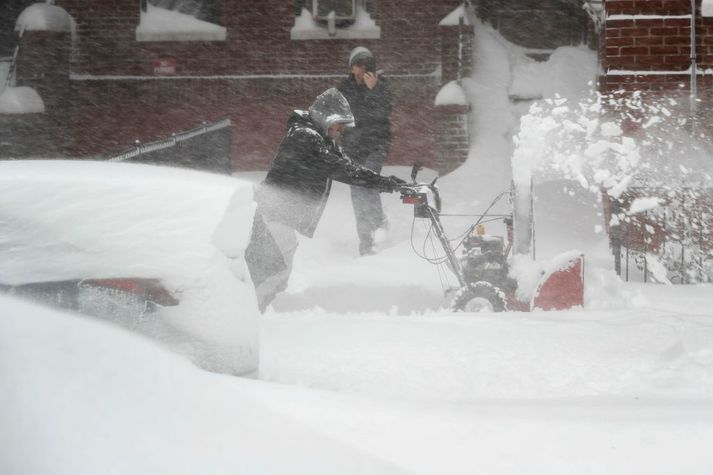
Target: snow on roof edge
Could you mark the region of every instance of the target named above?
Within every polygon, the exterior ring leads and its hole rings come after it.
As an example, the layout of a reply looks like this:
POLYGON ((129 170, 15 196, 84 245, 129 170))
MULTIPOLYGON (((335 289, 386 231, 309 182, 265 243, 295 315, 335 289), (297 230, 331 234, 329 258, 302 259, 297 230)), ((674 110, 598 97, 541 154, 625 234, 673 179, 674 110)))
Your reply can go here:
POLYGON ((439 26, 452 26, 459 25, 462 18, 463 20, 463 25, 470 25, 468 17, 465 10, 465 5, 461 4, 460 6, 456 8, 439 22, 439 26))

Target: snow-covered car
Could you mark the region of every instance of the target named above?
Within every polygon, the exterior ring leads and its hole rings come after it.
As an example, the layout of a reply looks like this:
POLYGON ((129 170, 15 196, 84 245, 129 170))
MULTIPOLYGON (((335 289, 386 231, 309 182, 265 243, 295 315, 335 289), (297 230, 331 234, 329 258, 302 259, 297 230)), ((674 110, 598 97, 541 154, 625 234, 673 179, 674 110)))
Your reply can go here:
POLYGON ((254 208, 251 184, 231 177, 166 167, 90 161, 30 160, 24 161, 0 161, 0 291, 24 297, 108 320, 163 341, 187 354, 200 365, 213 370, 241 374, 256 372, 258 353, 258 313, 254 292, 243 259, 254 208))

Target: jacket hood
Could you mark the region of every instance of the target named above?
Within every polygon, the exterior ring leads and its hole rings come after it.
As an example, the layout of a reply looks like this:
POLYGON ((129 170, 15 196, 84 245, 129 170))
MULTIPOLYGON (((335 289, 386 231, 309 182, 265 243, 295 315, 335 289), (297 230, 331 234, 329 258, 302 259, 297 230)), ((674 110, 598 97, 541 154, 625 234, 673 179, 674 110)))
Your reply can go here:
POLYGON ((309 116, 312 121, 317 127, 321 133, 326 135, 330 126, 336 123, 342 123, 348 126, 354 126, 354 119, 349 105, 345 97, 335 88, 330 88, 318 96, 309 109, 309 116))

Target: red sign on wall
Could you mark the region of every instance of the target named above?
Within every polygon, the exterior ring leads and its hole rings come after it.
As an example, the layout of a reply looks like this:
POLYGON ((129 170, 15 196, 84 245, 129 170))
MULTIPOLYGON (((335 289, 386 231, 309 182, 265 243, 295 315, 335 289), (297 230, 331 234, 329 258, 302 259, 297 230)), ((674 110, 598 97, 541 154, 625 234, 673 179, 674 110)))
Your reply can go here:
POLYGON ((153 60, 153 71, 154 75, 163 76, 168 76, 176 74, 176 58, 159 58, 153 60))

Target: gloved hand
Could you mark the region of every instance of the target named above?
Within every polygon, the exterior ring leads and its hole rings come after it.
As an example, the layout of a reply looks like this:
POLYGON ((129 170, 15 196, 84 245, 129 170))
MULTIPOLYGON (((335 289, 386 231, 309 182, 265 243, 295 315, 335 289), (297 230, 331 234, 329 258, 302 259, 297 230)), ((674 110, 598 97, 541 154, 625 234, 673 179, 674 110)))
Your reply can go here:
POLYGON ((402 186, 406 184, 407 182, 395 176, 391 176, 387 177, 383 177, 381 182, 379 188, 381 192, 387 192, 391 193, 398 190, 402 186))

